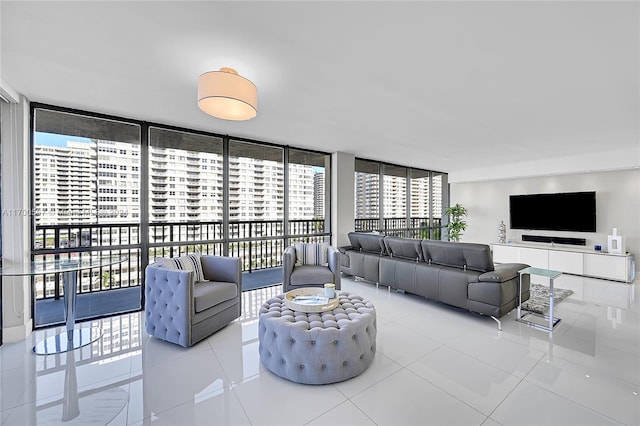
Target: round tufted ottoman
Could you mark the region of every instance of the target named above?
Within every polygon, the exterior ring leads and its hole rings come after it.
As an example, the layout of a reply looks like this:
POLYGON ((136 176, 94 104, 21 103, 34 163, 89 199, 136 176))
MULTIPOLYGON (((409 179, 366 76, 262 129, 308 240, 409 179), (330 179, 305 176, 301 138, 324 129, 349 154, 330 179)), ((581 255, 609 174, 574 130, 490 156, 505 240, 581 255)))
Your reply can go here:
POLYGON ((284 295, 275 296, 261 306, 259 320, 259 348, 260 358, 265 367, 277 375, 297 383, 312 384, 325 384, 343 381, 358 375, 368 368, 373 360, 376 349, 376 315, 374 306, 368 301, 357 295, 347 292, 339 292, 339 306, 330 311, 315 313, 304 313, 290 310, 283 301, 284 295))

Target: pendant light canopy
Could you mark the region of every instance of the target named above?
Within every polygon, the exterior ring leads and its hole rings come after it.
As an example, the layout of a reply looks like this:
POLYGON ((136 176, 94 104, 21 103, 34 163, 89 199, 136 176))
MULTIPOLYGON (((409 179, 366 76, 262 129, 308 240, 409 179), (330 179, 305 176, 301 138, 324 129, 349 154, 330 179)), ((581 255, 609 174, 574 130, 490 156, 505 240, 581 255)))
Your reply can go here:
POLYGON ((220 71, 213 71, 204 73, 199 77, 198 84, 198 105, 201 110, 208 114, 218 118, 229 120, 247 120, 253 118, 257 115, 257 88, 251 81, 237 74, 236 70, 229 68, 221 68, 220 71))

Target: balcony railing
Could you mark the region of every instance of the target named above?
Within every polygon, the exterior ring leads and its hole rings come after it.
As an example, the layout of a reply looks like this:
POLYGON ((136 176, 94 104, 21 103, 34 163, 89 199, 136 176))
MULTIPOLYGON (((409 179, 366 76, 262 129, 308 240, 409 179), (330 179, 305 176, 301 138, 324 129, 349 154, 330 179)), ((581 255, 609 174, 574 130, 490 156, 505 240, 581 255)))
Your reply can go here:
MULTIPOLYGON (((330 235, 325 229, 324 219, 307 220, 291 220, 286 234, 283 220, 249 221, 230 221, 227 236, 222 221, 166 222, 153 222, 149 224, 149 242, 143 245, 140 239, 140 224, 99 224, 37 225, 32 252, 33 260, 57 256, 64 259, 76 259, 94 256, 116 255, 128 259, 124 262, 107 268, 97 268, 81 272, 78 281, 78 294, 91 293, 141 285, 142 273, 147 264, 154 262, 156 257, 174 257, 196 252, 215 255, 227 255, 241 258, 243 272, 282 266, 281 256, 286 245, 299 241, 318 242, 327 240, 330 235), (143 259, 143 248, 148 250, 148 259, 143 259)), ((34 277, 34 291, 36 299, 61 298, 63 289, 62 278, 58 273, 34 277)))
POLYGON ((355 230, 363 232, 378 232, 383 235, 410 238, 440 240, 442 235, 447 235, 442 230, 442 222, 440 218, 418 217, 411 217, 407 226, 407 218, 383 218, 383 226, 381 229, 379 218, 355 218, 355 230))

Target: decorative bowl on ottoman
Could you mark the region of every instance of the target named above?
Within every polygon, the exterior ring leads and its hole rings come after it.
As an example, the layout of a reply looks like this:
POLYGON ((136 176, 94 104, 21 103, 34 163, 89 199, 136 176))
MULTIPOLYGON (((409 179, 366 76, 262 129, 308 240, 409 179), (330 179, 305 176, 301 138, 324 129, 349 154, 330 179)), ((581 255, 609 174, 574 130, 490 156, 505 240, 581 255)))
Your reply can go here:
POLYGON ((375 357, 377 328, 375 308, 372 303, 354 294, 347 292, 337 293, 338 305, 332 310, 322 312, 310 313, 290 309, 285 302, 285 295, 281 294, 269 300, 261 306, 259 320, 259 348, 260 358, 264 366, 276 375, 297 383, 312 384, 325 384, 343 381, 358 375, 367 369, 375 357))

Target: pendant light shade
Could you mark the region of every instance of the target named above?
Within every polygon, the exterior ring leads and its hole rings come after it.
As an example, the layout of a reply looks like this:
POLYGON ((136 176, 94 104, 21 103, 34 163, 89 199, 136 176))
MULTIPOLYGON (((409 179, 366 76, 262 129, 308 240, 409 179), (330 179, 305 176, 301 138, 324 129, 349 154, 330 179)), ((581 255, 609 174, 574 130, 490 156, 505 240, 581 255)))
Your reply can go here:
POLYGON ((213 71, 204 73, 199 77, 198 84, 198 105, 201 110, 208 114, 218 118, 229 120, 247 120, 253 118, 257 115, 257 88, 251 81, 237 74, 235 70, 231 68, 221 68, 220 71, 213 71))

